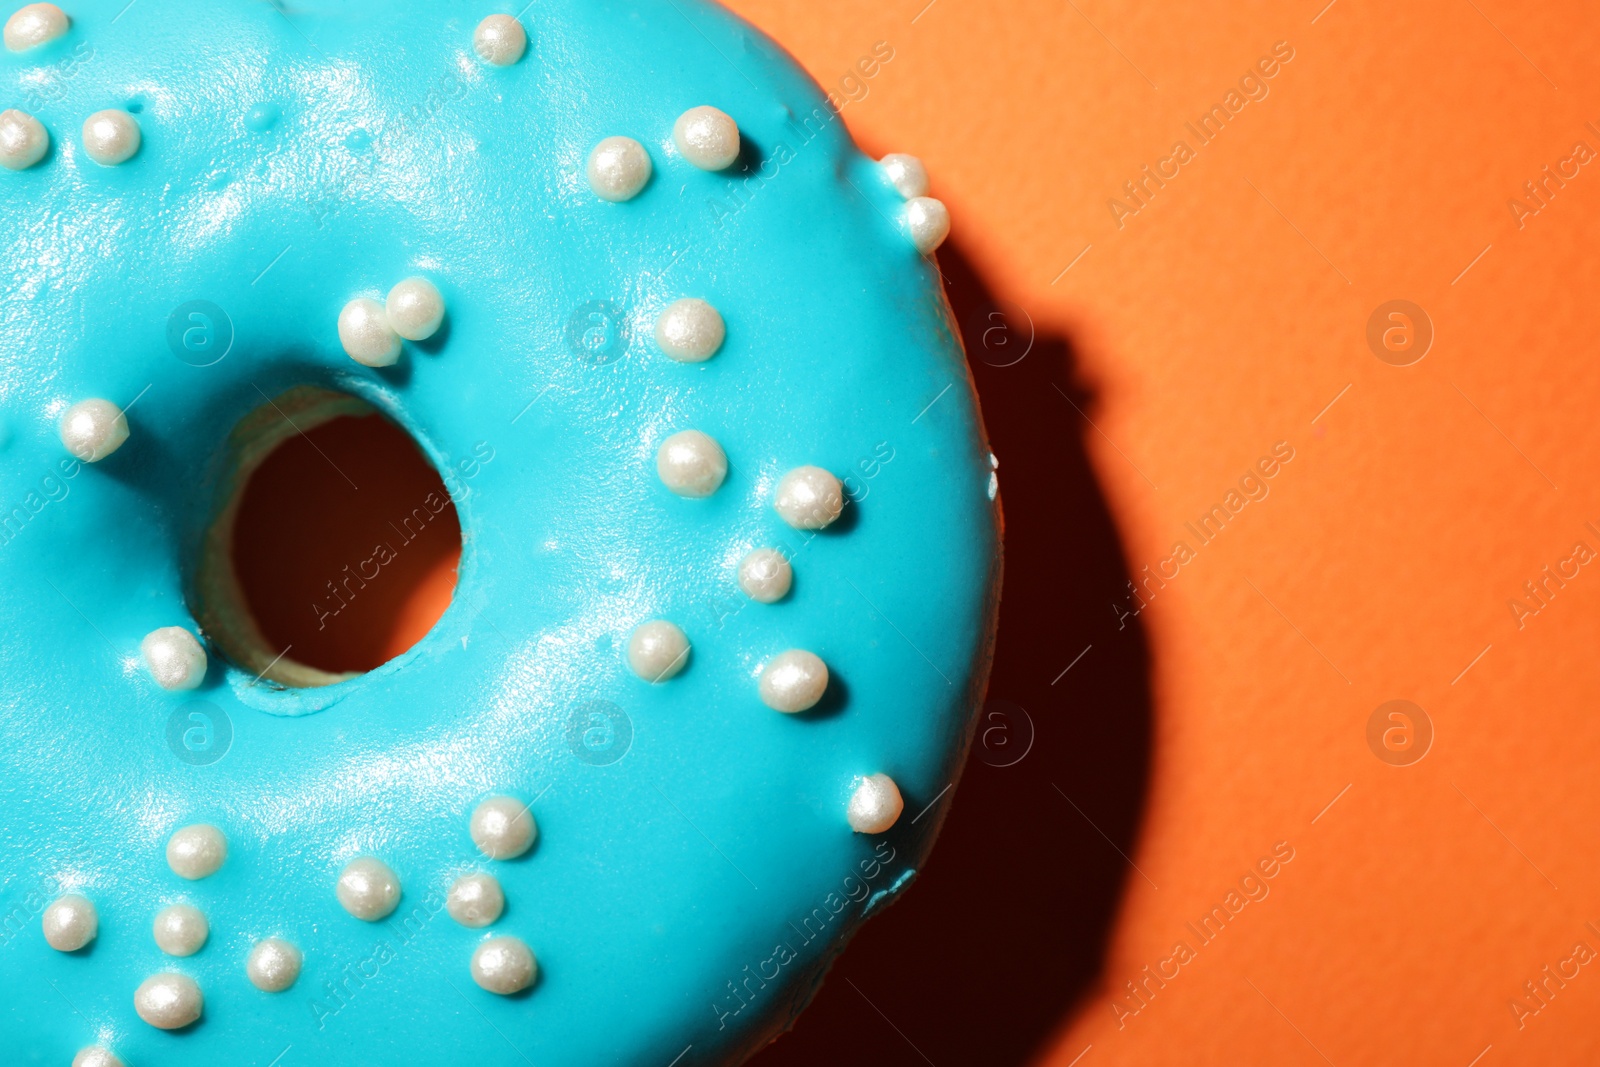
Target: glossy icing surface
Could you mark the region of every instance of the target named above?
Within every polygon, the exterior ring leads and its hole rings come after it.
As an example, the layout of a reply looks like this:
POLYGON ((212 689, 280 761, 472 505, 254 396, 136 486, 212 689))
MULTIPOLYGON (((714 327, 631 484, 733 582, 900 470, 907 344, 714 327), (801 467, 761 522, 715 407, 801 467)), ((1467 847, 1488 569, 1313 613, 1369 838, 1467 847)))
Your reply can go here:
POLYGON ((0 184, 0 1011, 7 1063, 64 1064, 100 1044, 134 1067, 254 1064, 715 1064, 737 1062, 792 1020, 856 925, 905 886, 927 855, 960 768, 988 664, 1000 562, 990 455, 935 271, 905 228, 906 203, 882 168, 858 152, 814 85, 775 45, 722 10, 693 0, 542 2, 522 15, 527 51, 506 67, 479 59, 473 33, 491 9, 445 0, 219 4, 194 0, 81 0, 63 37, 0 59, 0 106, 34 114, 51 135, 44 159, 0 184), (406 427, 441 472, 462 518, 463 564, 453 605, 419 646, 371 673, 321 688, 283 689, 213 652, 198 690, 166 691, 148 673, 140 641, 168 625, 197 630, 195 585, 205 532, 232 491, 221 459, 230 430, 269 399, 305 384, 356 395, 406 427), (448 310, 442 328, 385 368, 361 367, 340 347, 340 309, 417 275, 436 285, 448 310), (705 432, 726 452, 726 479, 705 498, 676 496, 656 471, 661 442, 685 429, 705 432), (778 479, 806 465, 843 478, 850 503, 826 530, 794 529, 772 506, 778 479), (128 441, 91 466, 71 459, 57 426, 68 406, 93 397, 127 408, 128 441), (678 154, 673 123, 697 106, 715 106, 739 124, 743 155, 729 171, 704 171, 678 154), (714 305, 727 335, 703 363, 668 359, 652 335, 662 311, 684 297, 714 305), (820 656, 830 683, 814 709, 784 715, 763 704, 759 681, 774 656, 793 648, 820 656), (531 802, 537 843, 516 858, 486 858, 468 828, 475 807, 500 794, 531 802), (629 201, 597 197, 585 173, 593 148, 608 136, 634 137, 651 155, 651 178, 629 201), (364 922, 342 908, 334 887, 351 862, 370 855, 394 872, 401 899, 387 920, 364 922), (679 626, 693 649, 681 671, 653 685, 628 668, 629 634, 654 618, 679 626), (903 795, 904 815, 881 837, 853 832, 846 813, 863 777, 883 773, 903 795), (227 836, 221 870, 191 882, 167 865, 171 834, 198 823, 227 836), (93 902, 98 934, 77 953, 51 949, 40 925, 47 905, 68 893, 93 902), (83 122, 106 108, 137 118, 139 149, 112 167, 85 155, 83 122), (479 870, 499 883, 505 911, 483 929, 454 922, 445 904, 451 885, 479 870), (150 933, 158 911, 183 903, 205 914, 209 934, 193 956, 165 956, 150 933), (739 561, 766 546, 791 560, 793 588, 769 605, 739 589, 739 561), (297 981, 281 993, 253 985, 245 962, 270 937, 304 955, 297 981), (140 1020, 134 992, 159 975, 175 1021, 203 997, 200 1021, 171 1031, 140 1020), (501 952, 490 984, 533 986, 508 996, 479 987, 490 945, 526 944, 537 964, 501 952))

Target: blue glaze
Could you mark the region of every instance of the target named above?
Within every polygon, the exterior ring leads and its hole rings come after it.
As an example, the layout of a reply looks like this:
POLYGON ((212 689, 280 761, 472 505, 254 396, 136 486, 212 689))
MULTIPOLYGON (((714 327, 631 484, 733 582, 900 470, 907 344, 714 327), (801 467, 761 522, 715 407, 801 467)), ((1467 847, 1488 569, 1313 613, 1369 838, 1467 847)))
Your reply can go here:
POLYGON ((245 125, 251 130, 259 133, 269 131, 281 117, 281 109, 275 104, 268 102, 264 102, 255 105, 246 114, 245 125))
POLYGON ((935 270, 896 226, 902 202, 791 59, 743 22, 700 0, 543 1, 528 13, 529 52, 515 67, 487 68, 471 54, 472 29, 491 10, 454 0, 219 4, 184 0, 77 0, 66 37, 25 55, 0 54, 0 107, 32 106, 54 143, 37 167, 0 176, 0 419, 14 438, 0 465, 0 738, 0 1044, 8 1064, 67 1064, 81 1046, 104 1042, 132 1066, 369 1064, 598 1065, 736 1063, 793 1020, 852 931, 922 866, 958 775, 987 672, 999 572, 998 517, 980 420, 935 270), (228 488, 218 459, 230 428, 269 397, 306 383, 360 395, 409 429, 441 472, 458 505, 466 543, 454 604, 415 649, 364 677, 322 689, 280 690, 214 656, 200 692, 162 692, 136 659, 141 636, 165 624, 192 626, 198 545, 228 488), (341 306, 419 272, 435 280, 449 304, 446 332, 381 372, 343 355, 334 328, 341 306), (778 476, 808 462, 848 477, 854 500, 837 526, 813 537, 786 528, 769 503, 778 476), (704 174, 677 157, 669 132, 678 113, 707 102, 732 114, 746 136, 753 173, 704 174), (704 501, 674 498, 655 477, 654 449, 666 434, 694 426, 715 436, 732 462, 725 486, 704 501), (725 348, 705 365, 678 365, 656 352, 649 330, 659 309, 685 294, 709 298, 728 322, 725 348), (821 708, 790 717, 762 706, 755 679, 766 658, 791 646, 816 651, 837 679, 821 708), (500 791, 534 799, 540 842, 524 859, 492 863, 474 852, 466 822, 476 801, 500 791), (67 460, 55 424, 66 404, 94 395, 132 406, 130 442, 93 467, 67 460), (655 177, 634 202, 601 202, 581 178, 589 148, 609 134, 636 136, 653 155, 655 177), (363 852, 389 862, 405 887, 399 911, 385 924, 357 922, 335 902, 336 872, 363 852), (652 616, 676 621, 694 643, 691 665, 672 682, 650 687, 622 665, 627 633, 652 616), (467 972, 473 946, 497 933, 523 937, 540 959, 540 982, 517 998, 483 993, 467 972), (163 969, 193 975, 207 998, 203 1020, 175 1034, 145 1026, 131 1006, 139 981, 163 969), (143 148, 118 168, 87 161, 78 134, 87 114, 139 100, 143 148), (907 812, 886 836, 852 834, 843 813, 855 776, 883 771, 900 783, 907 812), (224 828, 231 856, 217 876, 187 884, 165 867, 166 838, 194 821, 224 828), (460 928, 441 909, 452 877, 481 866, 502 881, 509 907, 488 930, 460 928), (759 544, 793 551, 795 590, 778 605, 748 603, 733 584, 736 560, 759 544), (49 950, 37 920, 47 901, 71 888, 97 903, 101 933, 85 952, 49 950), (224 310, 232 345, 217 362, 168 349, 168 315, 199 299, 224 310), (248 947, 267 935, 289 938, 306 954, 300 982, 283 994, 259 993, 243 974, 248 947), (208 913, 211 941, 184 961, 161 956, 149 932, 156 910, 184 899, 208 913), (611 763, 602 712, 614 704, 631 747, 611 763), (48 92, 27 79, 50 67, 48 92))

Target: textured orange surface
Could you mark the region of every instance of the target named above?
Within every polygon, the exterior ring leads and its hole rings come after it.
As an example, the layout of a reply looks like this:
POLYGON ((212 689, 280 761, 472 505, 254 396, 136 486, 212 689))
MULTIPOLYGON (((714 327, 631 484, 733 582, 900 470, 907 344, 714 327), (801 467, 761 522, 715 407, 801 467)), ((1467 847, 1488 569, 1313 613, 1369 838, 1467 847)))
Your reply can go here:
POLYGON ((848 101, 842 115, 867 149, 920 154, 956 223, 942 257, 999 454, 1011 557, 993 697, 1001 731, 979 745, 932 861, 915 888, 850 948, 810 1013, 756 1063, 924 1064, 1551 1064, 1600 1060, 1600 870, 1597 866, 1600 618, 1600 439, 1596 233, 1600 202, 1600 23, 1590 5, 1499 0, 1324 0, 1136 5, 1117 0, 740 0, 735 4, 848 101), (1025 758, 1005 767, 1004 741, 1023 732, 1021 706, 1038 736, 1025 758), (849 74, 880 40, 895 51, 870 79, 849 74), (1376 355, 1367 322, 1394 299, 1422 309, 1379 324, 1376 355), (1135 616, 1124 583, 1165 571, 1135 616), (1190 126, 1217 104, 1227 123, 1204 143, 1190 126), (1206 544, 1192 526, 1216 504, 1226 526, 1206 544), (1368 720, 1392 699, 1421 708, 1404 719, 1368 720), (1216 905, 1223 929, 1206 941, 1193 929, 1216 905))

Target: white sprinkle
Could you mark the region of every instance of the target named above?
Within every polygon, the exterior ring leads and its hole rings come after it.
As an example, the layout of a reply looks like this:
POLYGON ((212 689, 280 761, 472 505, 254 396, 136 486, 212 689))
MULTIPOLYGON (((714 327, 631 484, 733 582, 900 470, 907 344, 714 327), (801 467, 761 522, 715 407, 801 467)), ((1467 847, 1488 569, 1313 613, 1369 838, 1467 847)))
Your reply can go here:
POLYGON ((246 961, 246 973, 249 980, 255 987, 265 992, 273 993, 282 992, 294 984, 302 969, 303 955, 296 946, 280 938, 268 938, 258 942, 252 949, 246 961))
POLYGON ((141 642, 141 652, 152 677, 162 688, 170 691, 195 689, 204 681, 208 662, 206 652, 194 635, 182 627, 170 626, 151 631, 141 642))
POLYGON ((196 907, 186 904, 176 904, 163 909, 157 914, 153 928, 154 939, 158 947, 166 954, 177 957, 187 957, 192 955, 204 945, 209 935, 209 924, 204 914, 196 907))
POLYGON ((129 426, 123 411, 108 400, 93 398, 79 402, 67 409, 60 423, 60 437, 67 450, 78 459, 87 462, 97 462, 115 452, 129 438, 129 426))
POLYGON ((89 900, 79 894, 66 894, 53 901, 45 910, 42 917, 42 926, 46 941, 53 948, 62 952, 74 952, 84 947, 96 937, 98 930, 98 917, 96 908, 89 900))
POLYGON ((349 301, 341 311, 338 321, 338 331, 341 343, 347 354, 357 362, 369 367, 384 367, 394 365, 401 353, 401 339, 389 322, 383 306, 371 298, 356 298, 349 301))
POLYGON ((923 196, 908 200, 905 211, 906 227, 916 248, 924 255, 936 251, 949 235, 951 223, 948 210, 942 202, 934 198, 923 196))
POLYGON ((676 495, 692 498, 702 498, 711 495, 723 484, 728 470, 727 458, 722 448, 713 438, 697 430, 686 430, 668 437, 659 448, 657 456, 657 472, 663 484, 676 495))
POLYGON ((15 171, 27 169, 40 161, 48 150, 50 142, 49 134, 38 120, 28 113, 15 109, 8 109, 0 113, 0 166, 15 171))
POLYGON ((444 300, 436 286, 424 277, 411 277, 395 285, 388 294, 385 310, 390 327, 402 338, 413 341, 423 341, 433 336, 442 324, 445 312, 444 300))
POLYGON ((656 341, 661 350, 671 358, 680 362, 702 362, 714 355, 722 346, 726 334, 724 321, 718 311, 706 301, 698 298, 683 298, 668 306, 658 317, 654 331, 656 341))
POLYGON ((511 859, 525 854, 537 840, 537 825, 528 805, 516 797, 502 795, 488 798, 478 805, 471 816, 469 827, 470 836, 480 851, 491 859, 511 859))
POLYGON ((926 196, 929 190, 929 178, 923 163, 916 156, 900 153, 891 153, 881 158, 880 163, 890 181, 901 195, 908 200, 918 197, 926 196))
POLYGON ((673 136, 677 148, 686 160, 700 169, 708 171, 721 171, 732 165, 739 156, 741 143, 738 126, 730 116, 714 107, 700 106, 685 111, 674 123, 673 136))
POLYGON ((140 148, 142 135, 138 121, 128 112, 116 109, 106 109, 92 115, 83 123, 82 136, 85 151, 92 160, 104 166, 118 165, 130 159, 140 148))
POLYGON ((746 555, 738 566, 738 584, 743 592, 757 602, 770 604, 783 599, 790 591, 793 575, 791 563, 780 551, 770 548, 758 548, 746 555))
POLYGON ((647 682, 658 683, 671 679, 683 670, 688 661, 690 648, 687 637, 678 626, 663 620, 653 620, 641 624, 630 636, 627 649, 628 664, 636 675, 647 682))
POLYGON ((794 649, 775 655, 764 669, 759 680, 759 693, 764 703, 775 710, 790 714, 806 711, 818 703, 826 691, 829 681, 829 671, 821 659, 809 651, 794 649))
POLYGON ((842 512, 844 504, 843 486, 837 478, 827 471, 815 466, 802 466, 789 471, 779 481, 774 498, 774 506, 782 518, 791 526, 798 529, 822 529, 834 522, 842 512))
POLYGON ((474 981, 485 990, 496 994, 509 995, 522 991, 532 984, 537 974, 537 963, 529 947, 520 939, 513 937, 497 937, 484 941, 473 953, 470 968, 474 981))
POLYGON ((613 202, 622 202, 634 198, 649 181, 653 168, 651 158, 642 144, 633 138, 613 135, 600 141, 590 154, 586 169, 586 175, 591 189, 602 199, 613 202))
POLYGON ((471 928, 485 927, 497 921, 503 912, 505 901, 503 891, 497 879, 487 873, 474 872, 456 879, 447 894, 446 908, 451 917, 461 925, 471 928))
POLYGON ((19 8, 7 21, 4 28, 4 45, 11 52, 23 52, 63 36, 69 29, 69 19, 59 6, 51 3, 32 3, 19 8))
POLYGON ((203 996, 194 980, 185 975, 174 973, 161 973, 148 978, 138 988, 133 998, 136 1013, 148 1024, 159 1029, 172 1030, 188 1026, 199 1019, 203 1010, 203 996))
POLYGON ((401 895, 401 888, 397 876, 385 863, 373 857, 359 857, 346 866, 336 883, 336 894, 340 903, 350 915, 365 921, 375 922, 386 917, 395 910, 401 895))
POLYGON ((518 20, 511 16, 503 14, 494 14, 483 19, 475 29, 473 41, 475 50, 481 59, 495 66, 509 66, 519 61, 525 52, 527 41, 526 30, 518 20))
POLYGON ((904 801, 896 784, 887 774, 875 774, 859 778, 847 808, 847 819, 853 830, 866 834, 882 834, 893 826, 903 811, 904 801))
POLYGON ((109 1050, 101 1046, 92 1046, 81 1049, 73 1058, 72 1067, 125 1067, 124 1062, 109 1050))
POLYGON ((196 824, 181 828, 173 833, 165 849, 168 866, 183 879, 196 880, 208 877, 221 868, 228 855, 227 839, 219 828, 208 824, 196 824))

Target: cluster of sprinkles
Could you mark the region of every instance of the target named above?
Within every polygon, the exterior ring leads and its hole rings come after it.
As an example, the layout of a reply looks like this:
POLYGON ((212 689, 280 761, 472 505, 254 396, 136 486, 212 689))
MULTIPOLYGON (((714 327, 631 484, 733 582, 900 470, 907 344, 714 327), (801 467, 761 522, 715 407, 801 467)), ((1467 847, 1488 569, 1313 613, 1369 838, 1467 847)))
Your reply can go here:
MULTIPOLYGON (((108 109, 91 114, 82 125, 81 139, 84 150, 90 159, 103 166, 117 166, 136 155, 142 141, 142 133, 136 117, 124 110, 108 109)), ((51 141, 49 133, 35 116, 17 109, 8 109, 0 113, 0 165, 11 170, 23 170, 34 166, 47 154, 51 141)), ((3 36, 6 49, 14 53, 24 53, 64 36, 70 30, 70 20, 60 7, 51 3, 33 3, 18 9, 6 22, 3 36)))
MULTIPOLYGON (((470 818, 469 833, 477 849, 491 860, 511 860, 528 853, 537 839, 537 827, 528 805, 513 796, 492 796, 479 804, 470 818)), ((388 865, 372 855, 354 858, 342 871, 335 886, 340 905, 355 918, 372 923, 392 915, 401 897, 400 879, 388 865)), ((530 987, 537 976, 537 962, 530 948, 519 937, 501 935, 481 941, 472 954, 469 968, 474 981, 485 991, 509 996, 530 987)), ((488 872, 474 871, 458 877, 447 892, 446 911, 464 927, 479 929, 497 922, 505 907, 505 896, 498 880, 488 872)))
POLYGON ((880 164, 891 183, 906 201, 905 226, 919 252, 927 254, 937 249, 948 236, 950 229, 950 215, 943 202, 928 196, 929 180, 925 167, 919 159, 908 154, 892 153, 881 158, 880 164))
MULTIPOLYGON (((134 992, 134 1011, 150 1026, 168 1031, 191 1025, 201 1017, 205 1000, 195 979, 179 972, 161 972, 147 977, 134 992)), ((222 832, 212 825, 200 824, 180 828, 170 838, 165 852, 170 869, 180 877, 193 882, 210 876, 220 868, 227 858, 227 842, 222 832)), ((62 953, 78 952, 97 938, 100 926, 95 904, 80 894, 70 893, 57 898, 46 909, 41 920, 46 943, 62 953)), ((209 922, 202 911, 189 903, 177 903, 159 910, 152 927, 153 940, 162 952, 178 959, 198 953, 209 937, 209 922)), ((245 969, 252 983, 263 989, 287 988, 299 973, 300 953, 285 943, 274 940, 258 943, 251 953, 245 969), (258 958, 276 953, 279 960, 263 970, 258 958)), ((120 1067, 121 1061, 110 1051, 98 1046, 82 1049, 73 1060, 75 1067, 120 1067)))
MULTIPOLYGON (((513 796, 495 795, 480 802, 471 815, 467 831, 480 854, 493 861, 508 861, 525 855, 537 840, 538 830, 528 804, 513 796)), ((338 876, 333 891, 341 907, 356 919, 376 923, 394 913, 402 894, 399 878, 387 864, 374 856, 359 856, 347 863, 338 876)), ((147 1024, 160 1030, 180 1030, 197 1022, 204 1013, 204 994, 194 978, 178 971, 160 971, 142 981, 132 997, 136 1014, 147 1024)), ((475 983, 488 992, 510 996, 529 988, 537 978, 538 964, 526 942, 516 936, 492 935, 477 943, 467 967, 475 983)), ((190 882, 213 876, 226 862, 229 850, 226 835, 213 824, 194 824, 177 829, 168 840, 165 857, 171 872, 190 882)), ((447 892, 445 910, 461 926, 475 930, 493 926, 504 912, 505 896, 498 879, 486 871, 476 870, 457 876, 447 892)), ((79 893, 61 894, 45 908, 41 921, 45 942, 61 953, 79 952, 98 938, 100 920, 94 903, 79 893)), ((248 982, 266 994, 283 993, 297 982, 305 962, 301 948, 285 938, 271 935, 254 942, 243 964, 248 982)), ((156 946, 166 955, 181 959, 197 954, 209 938, 210 924, 202 909, 182 901, 160 909, 151 928, 156 946)), ((121 1067, 121 1060, 102 1046, 82 1048, 73 1061, 76 1067, 121 1067)))
MULTIPOLYGON (((690 428, 669 434, 657 449, 656 470, 662 485, 681 498, 704 498, 715 494, 726 479, 730 464, 721 444, 704 431, 690 428)), ((658 315, 653 333, 661 353, 678 362, 703 362, 718 354, 727 335, 722 314, 704 299, 684 296, 658 315)), ((796 530, 821 530, 839 519, 846 501, 841 480, 821 467, 806 465, 787 471, 778 482, 771 503, 781 518, 796 530)), ((822 700, 830 683, 827 664, 811 650, 789 649, 775 654, 762 669, 757 682, 758 697, 770 708, 788 714, 807 712, 822 700)), ((880 161, 885 177, 906 200, 903 224, 914 245, 924 254, 933 252, 949 235, 949 214, 942 202, 927 196, 929 181, 923 164, 913 156, 893 153, 880 161)), ((673 143, 683 158, 698 168, 715 173, 734 165, 741 153, 741 137, 735 120, 717 108, 700 105, 682 113, 673 125, 673 143)), ((603 200, 620 203, 638 195, 649 182, 654 166, 641 141, 613 135, 600 141, 589 154, 585 172, 592 191, 603 200)), ((624 654, 629 668, 642 680, 657 685, 682 673, 692 649, 687 634, 669 619, 650 619, 634 628, 624 654)), ((903 798, 890 776, 875 774, 858 778, 846 811, 847 821, 856 832, 875 834, 890 830, 903 810, 903 798)), ((737 566, 737 585, 756 603, 773 604, 786 598, 793 581, 792 563, 776 548, 760 547, 749 552, 737 566)))
MULTIPOLYGON (((413 276, 394 285, 384 301, 359 296, 343 306, 336 327, 348 356, 369 368, 391 366, 400 358, 403 341, 426 341, 440 329, 447 308, 435 283, 413 276)), ((722 445, 701 430, 687 429, 668 436, 657 450, 656 469, 663 486, 682 498, 704 498, 718 492, 729 470, 722 445)), ((700 363, 715 357, 727 337, 721 312, 701 297, 683 297, 659 312, 652 334, 662 354, 679 363, 700 363)), ((879 161, 884 177, 906 201, 900 224, 918 251, 930 255, 949 235, 951 217, 943 202, 930 197, 927 170, 913 155, 889 154, 879 161)), ((798 530, 822 530, 839 518, 846 502, 839 478, 819 466, 799 466, 781 476, 771 502, 783 522, 798 530)), ((807 712, 821 701, 829 685, 829 669, 820 657, 802 648, 773 655, 760 671, 756 689, 763 704, 786 715, 807 712)), ((673 124, 672 141, 684 161, 706 172, 721 172, 737 163, 743 145, 736 120, 715 107, 701 106, 684 111, 673 124)), ((584 173, 594 195, 613 204, 633 200, 649 184, 655 168, 648 150, 635 138, 610 135, 594 145, 584 173)), ((130 437, 126 413, 106 398, 88 398, 69 406, 58 425, 62 444, 79 461, 95 464, 117 451, 130 437)), ((533 847, 538 831, 527 804, 511 796, 494 796, 477 805, 468 828, 477 850, 492 861, 515 859, 533 847)), ((191 630, 169 625, 146 634, 139 649, 153 681, 168 691, 199 687, 209 667, 205 648, 191 630)), ((400 879, 377 857, 360 856, 347 863, 333 887, 340 905, 354 918, 375 923, 393 913, 401 897, 400 879)), ((626 665, 646 683, 664 684, 685 669, 692 646, 683 631, 669 620, 653 619, 636 626, 626 644, 626 665)), ((191 1025, 203 1015, 204 999, 198 984, 187 975, 168 971, 147 977, 134 994, 135 1011, 148 1025, 169 1031, 191 1025)), ((515 936, 491 936, 478 944, 469 962, 473 980, 488 992, 507 995, 529 988, 538 976, 537 960, 525 942, 515 936)), ((80 132, 84 153, 101 166, 117 166, 136 155, 143 139, 138 120, 125 110, 107 109, 87 117, 80 132)), ((481 930, 499 921, 505 907, 504 891, 495 876, 479 869, 459 876, 447 891, 446 910, 462 926, 481 930)), ((227 860, 227 839, 215 826, 200 824, 176 830, 166 848, 171 871, 188 881, 207 878, 227 860)), ((893 827, 904 807, 895 781, 881 772, 856 779, 845 819, 859 833, 879 834, 893 827)), ((96 906, 80 893, 66 893, 47 906, 41 920, 46 943, 64 953, 78 952, 98 936, 96 906)), ((758 546, 739 561, 735 581, 748 598, 764 605, 783 601, 793 584, 792 563, 779 549, 758 546)), ((295 984, 304 963, 300 948, 280 937, 267 937, 255 943, 244 962, 247 979, 262 992, 280 993, 295 984)), ((11 108, 0 112, 0 167, 22 171, 42 161, 51 146, 50 134, 35 116, 11 108)), ((17 10, 4 25, 4 47, 15 54, 30 51, 69 33, 71 20, 55 3, 31 3, 17 10)), ((211 928, 202 910, 179 902, 158 912, 151 931, 158 948, 175 959, 191 956, 205 945, 211 928)), ((473 32, 472 49, 487 65, 516 65, 528 49, 527 30, 512 16, 497 14, 483 19, 473 32)), ((76 1054, 73 1067, 123 1067, 112 1051, 93 1045, 76 1054)))
POLYGON ((345 352, 358 363, 375 368, 390 366, 397 362, 402 350, 402 340, 423 341, 432 337, 442 325, 446 309, 442 294, 429 279, 412 276, 396 284, 383 303, 364 297, 352 299, 343 308, 338 319, 338 334, 345 352))

